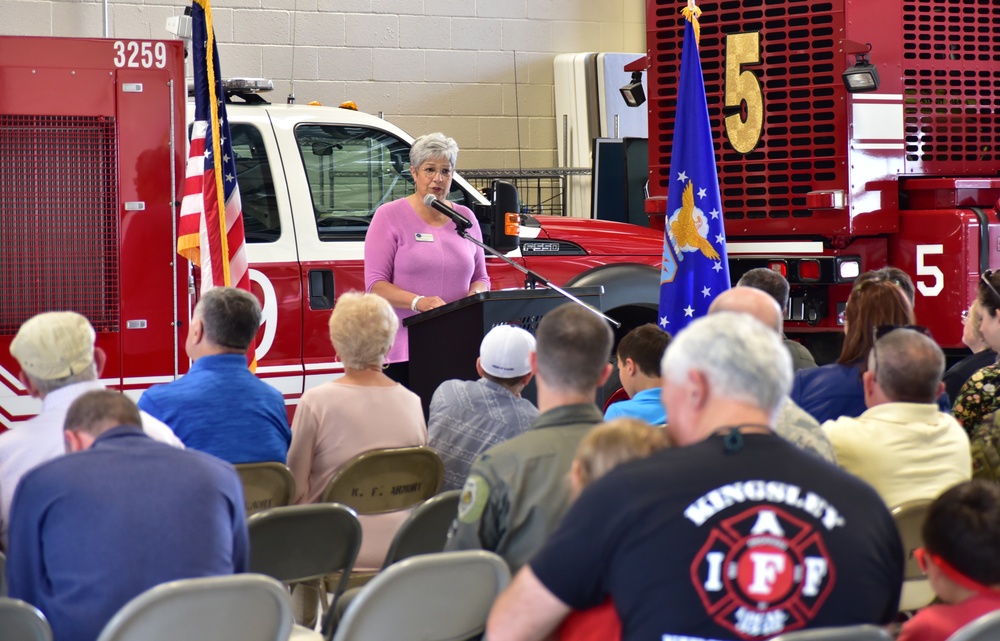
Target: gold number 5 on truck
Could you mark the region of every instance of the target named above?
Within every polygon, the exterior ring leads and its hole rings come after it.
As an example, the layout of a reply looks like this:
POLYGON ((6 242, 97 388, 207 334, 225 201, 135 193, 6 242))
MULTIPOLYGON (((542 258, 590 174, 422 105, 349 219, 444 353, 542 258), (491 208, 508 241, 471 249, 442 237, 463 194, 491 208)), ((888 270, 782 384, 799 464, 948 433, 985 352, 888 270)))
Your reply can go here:
POLYGON ((762 135, 764 111, 763 105, 762 88, 759 80, 753 72, 743 67, 761 64, 760 51, 760 32, 730 34, 726 36, 725 51, 725 104, 724 108, 726 132, 733 149, 742 154, 748 154, 756 148, 762 135))

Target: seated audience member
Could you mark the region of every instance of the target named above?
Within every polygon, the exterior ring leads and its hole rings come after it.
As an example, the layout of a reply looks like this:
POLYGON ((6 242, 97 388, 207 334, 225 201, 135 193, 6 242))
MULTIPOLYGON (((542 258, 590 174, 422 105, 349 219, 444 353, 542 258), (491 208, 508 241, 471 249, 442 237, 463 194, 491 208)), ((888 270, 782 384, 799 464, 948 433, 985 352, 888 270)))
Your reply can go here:
POLYGON ((447 550, 480 549, 497 552, 515 572, 531 558, 562 518, 568 504, 569 490, 566 478, 579 443, 595 424, 602 422, 602 414, 595 404, 596 390, 605 383, 611 371, 610 357, 613 339, 612 331, 605 321, 579 305, 567 303, 546 314, 539 323, 536 333, 537 347, 532 356, 532 369, 536 375, 539 416, 528 431, 486 451, 474 462, 463 490, 457 518, 446 545, 447 550))
POLYGON ((247 291, 229 287, 217 287, 204 293, 195 307, 184 348, 193 362, 189 371, 178 380, 149 388, 140 398, 138 406, 171 426, 187 447, 202 451, 234 464, 262 462, 285 462, 291 438, 283 396, 279 391, 257 378, 249 369, 246 356, 261 323, 261 309, 257 298, 247 291))
POLYGON ((869 280, 853 288, 847 302, 844 325, 845 336, 841 353, 836 363, 796 372, 790 397, 803 409, 821 423, 844 416, 856 417, 865 411, 864 392, 861 377, 867 366, 867 357, 873 342, 873 331, 876 326, 891 325, 902 326, 914 324, 913 312, 902 290, 897 286, 884 280, 869 280))
POLYGON ((535 338, 524 329, 508 325, 499 325, 491 330, 482 340, 476 366, 480 377, 477 381, 449 380, 442 383, 432 396, 428 422, 429 445, 438 452, 446 469, 441 491, 460 489, 464 484, 473 461, 483 451, 526 431, 540 413, 533 404, 519 395, 532 378, 529 354, 535 350, 535 338))
POLYGON ((855 280, 851 291, 858 288, 863 284, 870 281, 882 281, 891 283, 897 287, 903 292, 910 307, 913 308, 915 303, 915 288, 911 278, 904 270, 891 266, 888 266, 862 273, 855 280))
MULTIPOLYGON (((388 301, 378 295, 348 292, 338 298, 329 321, 330 340, 346 371, 342 377, 304 392, 294 417, 288 463, 296 482, 296 503, 306 504, 318 502, 329 481, 346 461, 369 450, 427 445, 427 432, 419 397, 382 373, 385 357, 395 338, 399 321, 388 301)), ((403 512, 380 515, 361 516, 364 536, 355 568, 367 570, 379 569, 396 530, 408 514, 403 512)))
MULTIPOLYGON (((801 449, 812 453, 832 463, 836 462, 833 448, 817 421, 786 396, 781 406, 775 422, 774 430, 777 435, 794 444, 801 449)), ((783 336, 783 320, 780 309, 772 297, 768 295, 761 289, 738 285, 718 295, 710 305, 709 314, 721 312, 736 312, 748 314, 769 328, 773 329, 779 336, 783 336)), ((795 357, 792 351, 793 362, 795 357)))
MULTIPOLYGON (((22 476, 35 467, 66 453, 63 432, 66 411, 74 400, 87 392, 105 389, 99 379, 107 358, 102 348, 95 348, 95 331, 86 318, 79 314, 67 311, 42 313, 26 321, 10 344, 10 352, 22 369, 18 378, 31 395, 42 400, 42 409, 38 415, 19 426, 0 435, 0 545, 6 546, 11 502, 15 489, 22 476)), ((166 425, 146 413, 141 413, 141 427, 151 438, 183 449, 183 444, 166 425)))
POLYGON ((926 607, 903 625, 898 641, 945 641, 961 627, 983 615, 1000 609, 1000 486, 992 482, 972 481, 955 486, 936 499, 931 506, 922 528, 924 547, 916 553, 934 591, 941 603, 926 607))
POLYGON ((29 602, 45 614, 58 641, 94 641, 110 618, 133 597, 159 584, 179 579, 246 572, 248 560, 248 544, 241 483, 233 467, 202 452, 176 449, 148 438, 138 426, 141 418, 135 403, 116 391, 89 391, 74 401, 66 413, 65 440, 69 455, 46 462, 25 475, 14 496, 7 570, 10 596, 29 602))
POLYGON ((974 300, 967 311, 962 314, 963 333, 962 341, 973 353, 962 359, 947 370, 943 378, 945 385, 945 390, 951 400, 956 400, 963 385, 976 372, 983 368, 996 363, 997 354, 986 341, 980 329, 982 319, 978 300, 974 300))
POLYGON ((583 491, 554 533, 498 599, 488 620, 487 635, 493 641, 545 638, 571 610, 596 607, 610 597, 620 617, 624 639, 731 639, 766 638, 796 629, 864 623, 886 624, 896 616, 903 572, 903 551, 892 517, 877 494, 867 484, 832 465, 816 464, 816 458, 773 435, 773 420, 792 379, 791 360, 778 335, 746 314, 718 313, 694 321, 674 338, 663 359, 663 397, 670 419, 666 431, 675 446, 621 466, 583 491))
MULTIPOLYGON (((369 450, 427 445, 427 430, 419 397, 382 372, 386 356, 397 334, 399 320, 389 303, 379 295, 350 292, 338 297, 329 321, 330 340, 344 368, 344 376, 308 390, 303 394, 292 423, 292 442, 288 455, 288 465, 295 479, 297 504, 318 502, 332 477, 350 459, 369 450)), ((363 533, 361 547, 355 565, 357 570, 370 571, 380 569, 393 537, 410 511, 401 511, 384 514, 359 516, 363 533)), ((297 621, 308 627, 315 625, 319 595, 319 580, 297 585, 294 595, 297 621)))
MULTIPOLYGON (((789 292, 789 283, 779 272, 763 267, 749 270, 739 279, 737 286, 754 288, 765 292, 771 296, 778 304, 781 315, 783 319, 788 306, 789 292)), ((806 369, 816 367, 817 365, 813 356, 805 346, 798 342, 784 337, 782 332, 784 343, 792 358, 793 370, 806 369)))
MULTIPOLYGON (((962 386, 954 402, 951 412, 968 433, 982 422, 985 416, 1000 409, 1000 397, 996 394, 1000 383, 1000 365, 994 362, 973 373, 962 386)), ((1000 285, 1000 273, 988 271, 982 275, 979 286, 978 298, 981 320, 979 328, 987 344, 995 351, 1000 352, 1000 294, 997 290, 1000 285)))
MULTIPOLYGON (((619 418, 599 425, 589 432, 580 445, 572 465, 570 477, 572 498, 580 495, 583 489, 618 466, 629 461, 645 457, 668 446, 669 442, 664 431, 638 419, 630 418, 619 418)), ((609 600, 601 605, 589 610, 571 613, 563 622, 558 633, 558 641, 616 641, 621 638, 621 626, 613 605, 609 600)))
POLYGON ((617 361, 619 377, 622 387, 629 396, 628 400, 619 401, 609 406, 605 413, 605 421, 621 417, 630 417, 642 419, 651 425, 664 425, 667 419, 660 397, 660 360, 670 341, 670 335, 653 323, 647 323, 632 330, 623 337, 618 346, 617 353, 617 361))
POLYGON ((933 499, 946 489, 971 477, 970 446, 968 436, 951 415, 940 411, 935 401, 943 388, 941 378, 945 362, 943 352, 932 339, 912 329, 896 328, 877 339, 868 357, 868 365, 863 381, 867 410, 857 418, 845 417, 824 423, 823 428, 834 448, 838 463, 845 469, 869 483, 891 508, 914 499, 933 499))

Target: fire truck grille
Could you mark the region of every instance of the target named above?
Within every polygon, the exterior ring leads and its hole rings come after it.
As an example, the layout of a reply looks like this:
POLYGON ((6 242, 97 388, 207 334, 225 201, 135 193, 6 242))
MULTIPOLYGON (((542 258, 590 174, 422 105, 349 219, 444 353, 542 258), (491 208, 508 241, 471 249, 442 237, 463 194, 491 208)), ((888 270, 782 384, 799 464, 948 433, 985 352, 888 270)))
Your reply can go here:
MULTIPOLYGON (((710 119, 713 129, 723 208, 727 220, 742 220, 737 229, 747 234, 773 232, 773 219, 783 219, 800 226, 812 215, 805 202, 806 194, 814 190, 843 189, 847 180, 844 165, 847 145, 843 128, 836 125, 836 110, 842 108, 841 61, 835 54, 844 14, 830 1, 800 0, 727 0, 720 2, 698 2, 702 9, 700 51, 710 119), (725 123, 727 115, 746 119, 749 102, 744 95, 726 96, 728 63, 731 79, 752 72, 760 89, 756 104, 764 112, 763 125, 751 151, 745 155, 736 151, 725 123), (760 33, 760 62, 742 62, 735 57, 727 61, 727 36, 760 33), (725 110, 727 98, 734 107, 725 110)), ((674 125, 683 25, 676 1, 657 0, 656 23, 647 26, 650 45, 650 80, 658 95, 651 96, 650 142, 658 141, 650 162, 651 193, 666 195, 674 125)), ((729 40, 730 56, 735 56, 734 40, 729 40)))
POLYGON ((99 332, 117 331, 119 326, 119 287, 116 130, 113 118, 10 115, 0 115, 0 210, 3 222, 0 226, 0 246, 5 254, 0 265, 0 334, 13 334, 26 319, 42 311, 73 310, 85 315, 99 332))
POLYGON ((903 65, 906 150, 906 171, 910 173, 950 174, 955 173, 978 173, 993 174, 1000 154, 997 149, 1000 139, 996 90, 996 70, 1000 65, 1000 50, 995 29, 1000 20, 1000 4, 995 0, 908 0, 904 5, 904 58, 903 65))

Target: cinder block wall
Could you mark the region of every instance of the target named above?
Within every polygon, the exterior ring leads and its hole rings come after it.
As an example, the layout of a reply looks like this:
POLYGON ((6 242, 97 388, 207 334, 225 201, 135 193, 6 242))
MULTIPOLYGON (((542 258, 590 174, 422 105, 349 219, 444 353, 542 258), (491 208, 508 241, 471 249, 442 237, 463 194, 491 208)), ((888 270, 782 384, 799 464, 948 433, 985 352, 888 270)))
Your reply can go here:
MULTIPOLYGON (((461 147, 459 168, 553 167, 556 163, 556 131, 553 90, 553 59, 556 54, 586 51, 645 52, 644 0, 215 0, 212 5, 224 76, 265 76, 275 80, 274 102, 283 102, 292 87, 298 102, 318 101, 333 105, 353 99, 363 111, 378 113, 415 135, 440 130, 455 138, 461 147)), ((78 0, 0 0, 4 35, 103 36, 103 4, 78 0)), ((186 3, 157 0, 110 1, 108 9, 109 36, 117 38, 170 38, 164 28, 167 17, 182 13, 186 3)))

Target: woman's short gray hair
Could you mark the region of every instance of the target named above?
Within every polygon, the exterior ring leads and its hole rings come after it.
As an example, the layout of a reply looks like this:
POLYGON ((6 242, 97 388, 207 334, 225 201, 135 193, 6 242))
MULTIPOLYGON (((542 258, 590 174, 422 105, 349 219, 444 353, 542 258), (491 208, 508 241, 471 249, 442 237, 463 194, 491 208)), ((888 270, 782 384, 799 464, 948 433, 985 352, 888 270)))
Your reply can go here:
POLYGON ((696 320, 678 334, 667 349, 662 361, 662 375, 669 382, 683 382, 691 370, 702 372, 709 380, 713 395, 749 403, 774 416, 791 389, 792 371, 791 358, 778 333, 745 313, 719 312, 696 320))
POLYGON ((344 365, 353 369, 364 369, 374 366, 381 366, 387 353, 393 344, 399 325, 399 320, 388 301, 376 294, 353 292, 348 292, 338 298, 329 320, 330 338, 339 358, 344 365))
POLYGON ((410 150, 410 160, 412 167, 418 168, 427 161, 434 158, 444 158, 448 159, 453 169, 456 167, 459 148, 455 140, 439 132, 435 132, 418 137, 413 143, 410 150))

